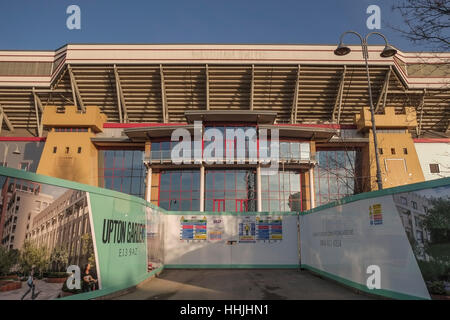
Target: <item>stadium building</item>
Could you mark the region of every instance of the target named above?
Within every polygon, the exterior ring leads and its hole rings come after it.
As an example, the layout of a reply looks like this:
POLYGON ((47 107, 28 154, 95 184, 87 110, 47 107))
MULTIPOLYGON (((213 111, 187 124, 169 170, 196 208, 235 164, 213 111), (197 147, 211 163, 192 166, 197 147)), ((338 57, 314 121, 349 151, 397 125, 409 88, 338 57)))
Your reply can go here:
MULTIPOLYGON (((165 209, 179 211, 292 211, 305 210, 353 194, 377 189, 375 152, 365 66, 360 47, 352 46, 351 54, 336 57, 332 45, 96 45, 68 44, 54 51, 0 51, 0 147, 1 165, 115 190, 142 197, 165 209), (186 129, 194 137, 195 121, 201 121, 203 132, 212 127, 223 133, 229 128, 277 130, 279 137, 278 175, 261 174, 264 164, 252 161, 248 152, 240 159, 222 163, 192 162, 179 164, 173 162, 171 156, 171 136, 175 129, 186 129)), ((387 188, 450 175, 450 126, 449 53, 419 53, 398 51, 392 58, 379 57, 384 46, 369 46, 369 61, 383 188, 387 188)), ((224 150, 236 149, 235 140, 224 140, 224 150)), ((258 131, 258 155, 263 147, 258 131)), ((203 140, 203 150, 211 142, 203 140)))

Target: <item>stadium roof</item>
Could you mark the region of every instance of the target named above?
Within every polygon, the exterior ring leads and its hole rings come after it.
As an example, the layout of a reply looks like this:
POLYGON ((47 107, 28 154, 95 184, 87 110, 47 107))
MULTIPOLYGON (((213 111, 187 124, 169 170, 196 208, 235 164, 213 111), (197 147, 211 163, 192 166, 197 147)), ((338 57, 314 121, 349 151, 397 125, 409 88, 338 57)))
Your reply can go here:
MULTIPOLYGON (((275 123, 324 123, 353 124, 354 115, 364 106, 368 106, 367 79, 360 46, 351 46, 352 52, 345 57, 334 56, 332 45, 232 45, 182 44, 134 45, 68 44, 54 51, 0 51, 0 117, 3 116, 3 129, 13 130, 26 129, 34 135, 42 135, 41 118, 43 108, 47 105, 77 105, 80 111, 90 105, 97 105, 108 117, 108 122, 186 123, 185 111, 218 110, 248 110, 277 112, 275 123)), ((379 56, 384 46, 369 46, 370 74, 376 112, 383 112, 384 106, 394 106, 401 113, 404 106, 413 106, 417 109, 418 125, 412 132, 420 136, 431 131, 449 133, 450 97, 450 53, 428 53, 398 52, 395 57, 383 58, 379 56)))

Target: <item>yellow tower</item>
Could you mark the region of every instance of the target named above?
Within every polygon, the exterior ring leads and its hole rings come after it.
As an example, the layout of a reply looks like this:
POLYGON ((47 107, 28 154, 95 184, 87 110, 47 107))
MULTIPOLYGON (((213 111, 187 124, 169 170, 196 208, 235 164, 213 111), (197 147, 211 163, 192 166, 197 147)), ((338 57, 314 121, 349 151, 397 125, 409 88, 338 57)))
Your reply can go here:
MULTIPOLYGON (((395 114, 395 108, 386 106, 384 114, 376 114, 375 119, 377 134, 379 161, 380 163, 383 188, 387 188, 424 181, 424 176, 421 168, 412 137, 408 130, 417 126, 417 122, 415 109, 411 107, 405 107, 402 114, 395 114)), ((360 114, 355 116, 355 121, 358 131, 365 132, 369 139, 369 144, 365 164, 363 175, 368 177, 370 190, 377 190, 376 175, 376 165, 370 108, 363 108, 360 114)))
POLYGON ((87 184, 97 186, 98 182, 98 152, 91 140, 97 132, 101 132, 103 128, 103 124, 107 121, 106 115, 102 114, 97 106, 87 106, 84 113, 77 110, 76 106, 67 106, 64 108, 59 108, 55 106, 46 106, 43 114, 42 123, 49 131, 41 158, 38 166, 37 173, 87 184))

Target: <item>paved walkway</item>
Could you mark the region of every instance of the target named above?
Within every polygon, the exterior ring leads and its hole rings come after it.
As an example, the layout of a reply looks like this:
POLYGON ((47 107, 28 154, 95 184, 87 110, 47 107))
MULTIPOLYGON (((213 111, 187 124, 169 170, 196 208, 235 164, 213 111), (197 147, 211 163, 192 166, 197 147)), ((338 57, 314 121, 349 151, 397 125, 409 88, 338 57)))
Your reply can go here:
MULTIPOLYGON (((49 300, 57 298, 62 288, 63 283, 48 283, 42 280, 36 280, 35 295, 37 295, 35 300, 49 300)), ((4 292, 0 292, 0 300, 20 300, 23 295, 29 288, 26 282, 22 282, 22 288, 15 290, 8 291, 4 292)), ((30 292, 23 300, 31 300, 31 290, 30 292)))
POLYGON ((326 299, 353 300, 362 300, 371 299, 370 297, 357 293, 352 290, 331 281, 322 279, 307 271, 287 270, 269 270, 265 269, 251 270, 246 269, 222 270, 171 270, 166 269, 159 276, 141 284, 132 292, 116 298, 126 300, 163 300, 167 299, 182 300, 186 299, 195 300, 299 300, 326 299))

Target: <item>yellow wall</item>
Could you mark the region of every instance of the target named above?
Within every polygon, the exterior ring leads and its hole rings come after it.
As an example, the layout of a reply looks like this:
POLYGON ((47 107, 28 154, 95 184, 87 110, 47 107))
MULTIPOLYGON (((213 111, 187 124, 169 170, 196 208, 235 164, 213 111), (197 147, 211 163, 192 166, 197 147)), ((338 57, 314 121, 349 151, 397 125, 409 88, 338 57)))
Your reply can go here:
POLYGON ((91 185, 98 186, 98 151, 90 139, 95 136, 94 131, 101 130, 102 126, 101 122, 106 122, 106 116, 100 113, 98 107, 91 106, 86 107, 87 111, 86 114, 76 112, 76 108, 72 106, 66 108, 66 113, 57 112, 56 107, 52 106, 46 106, 44 110, 43 119, 43 125, 51 130, 48 134, 42 155, 38 165, 37 173, 91 185), (89 132, 56 132, 54 127, 77 128, 86 127, 89 132), (65 115, 65 120, 61 123, 57 122, 61 115, 65 115), (56 153, 54 149, 56 146, 56 153))
MULTIPOLYGON (((387 188, 424 181, 424 177, 416 151, 413 140, 410 133, 406 131, 403 133, 377 133, 378 149, 383 149, 383 154, 379 154, 379 159, 381 170, 383 188, 387 188), (392 154, 391 148, 395 150, 395 154, 392 154), (407 155, 403 150, 406 149, 407 155)), ((376 179, 376 172, 375 151, 373 143, 373 135, 371 131, 369 134, 369 153, 371 172, 371 190, 377 190, 376 179)))
POLYGON ((97 186, 98 166, 98 151, 89 139, 95 135, 90 132, 55 132, 53 131, 48 134, 47 138, 37 171, 37 173, 87 184, 97 186), (81 153, 78 153, 78 147, 81 147, 81 153), (54 147, 56 147, 56 153, 53 152, 54 147), (68 147, 68 153, 66 150, 68 147))
MULTIPOLYGON (((414 109, 406 107, 403 114, 395 114, 393 107, 387 107, 384 114, 376 116, 378 151, 382 180, 383 188, 387 188, 424 181, 424 176, 419 161, 412 137, 407 129, 417 123, 414 109)), ((367 177, 370 190, 378 190, 376 178, 376 162, 372 128, 371 127, 370 114, 369 108, 364 108, 359 115, 355 116, 355 122, 359 130, 367 133, 369 140, 368 148, 364 149, 365 154, 363 157, 363 175, 367 177)))
POLYGON ((45 106, 42 118, 42 122, 45 127, 90 127, 93 132, 101 132, 103 128, 103 124, 107 121, 106 115, 102 114, 97 106, 86 106, 86 113, 81 113, 76 106, 65 106, 64 109, 54 106, 45 106))
POLYGON ((160 173, 158 172, 154 173, 152 173, 152 179, 151 198, 151 203, 158 205, 159 195, 159 183, 160 173))

